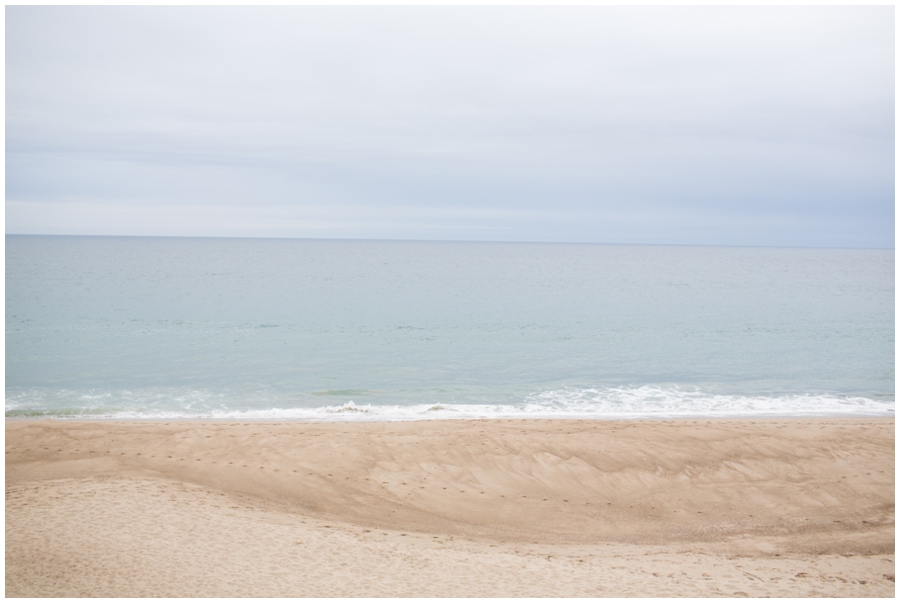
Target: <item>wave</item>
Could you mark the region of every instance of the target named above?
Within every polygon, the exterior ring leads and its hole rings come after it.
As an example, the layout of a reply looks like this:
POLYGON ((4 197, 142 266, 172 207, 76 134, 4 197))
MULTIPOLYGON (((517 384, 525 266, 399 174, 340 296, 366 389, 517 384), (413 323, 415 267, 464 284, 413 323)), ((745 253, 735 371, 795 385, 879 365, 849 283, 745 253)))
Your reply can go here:
MULTIPOLYGON (((44 396, 40 401, 23 394, 6 399, 6 418, 137 419, 303 420, 308 421, 388 421, 446 419, 534 418, 633 419, 852 416, 893 416, 894 400, 819 393, 779 395, 741 395, 719 394, 676 387, 641 386, 605 388, 563 388, 530 393, 517 402, 492 404, 445 403, 399 404, 358 404, 351 400, 338 405, 298 406, 275 402, 264 408, 241 408, 219 395, 197 392, 164 395, 156 391, 149 400, 131 392, 127 399, 109 394, 66 395, 68 405, 56 406, 44 396)), ((330 390, 327 395, 360 394, 364 390, 330 390)), ((318 397, 324 392, 313 392, 318 397)))

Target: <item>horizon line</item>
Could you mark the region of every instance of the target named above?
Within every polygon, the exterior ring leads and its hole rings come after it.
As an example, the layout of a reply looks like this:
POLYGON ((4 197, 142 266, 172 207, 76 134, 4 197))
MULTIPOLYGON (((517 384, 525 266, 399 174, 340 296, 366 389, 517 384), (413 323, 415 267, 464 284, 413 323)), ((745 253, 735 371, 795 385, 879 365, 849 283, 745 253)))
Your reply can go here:
POLYGON ((138 238, 177 239, 211 239, 286 240, 327 241, 380 242, 456 243, 491 244, 529 244, 564 245, 632 246, 685 247, 763 248, 774 249, 830 249, 895 251, 895 246, 887 247, 808 246, 798 245, 723 244, 697 243, 640 243, 573 241, 531 241, 527 240, 515 241, 444 239, 362 238, 261 236, 195 235, 140 235, 118 234, 59 234, 37 233, 5 233, 6 237, 14 236, 27 237, 138 238))

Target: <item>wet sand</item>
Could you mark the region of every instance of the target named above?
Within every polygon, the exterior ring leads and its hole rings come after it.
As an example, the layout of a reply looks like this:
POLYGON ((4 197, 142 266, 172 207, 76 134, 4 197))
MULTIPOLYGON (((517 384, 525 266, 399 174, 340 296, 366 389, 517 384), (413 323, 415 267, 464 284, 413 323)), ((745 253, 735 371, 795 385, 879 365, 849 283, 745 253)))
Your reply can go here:
POLYGON ((894 419, 846 419, 631 421, 507 420, 383 423, 91 422, 7 420, 6 426, 6 596, 894 596, 894 419))

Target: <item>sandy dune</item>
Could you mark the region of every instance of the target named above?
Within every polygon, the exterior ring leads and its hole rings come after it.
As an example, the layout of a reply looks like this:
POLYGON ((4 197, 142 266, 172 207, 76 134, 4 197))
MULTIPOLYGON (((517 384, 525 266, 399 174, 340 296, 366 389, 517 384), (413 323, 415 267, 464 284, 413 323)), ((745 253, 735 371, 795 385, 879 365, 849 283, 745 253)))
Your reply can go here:
POLYGON ((518 596, 894 596, 894 419, 794 419, 757 421, 444 421, 350 424, 295 423, 6 421, 6 596, 518 596))

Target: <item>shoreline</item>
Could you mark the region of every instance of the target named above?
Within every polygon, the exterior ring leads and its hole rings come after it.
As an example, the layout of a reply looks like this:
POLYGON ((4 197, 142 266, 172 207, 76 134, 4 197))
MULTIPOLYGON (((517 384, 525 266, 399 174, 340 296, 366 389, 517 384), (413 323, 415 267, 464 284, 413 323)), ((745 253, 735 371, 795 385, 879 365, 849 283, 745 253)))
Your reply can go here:
POLYGON ((6 419, 7 596, 93 595, 98 596, 461 596, 812 596, 893 596, 894 533, 894 417, 767 418, 613 420, 553 419, 478 419, 385 421, 215 420, 138 420, 6 419), (271 564, 294 568, 276 580, 262 583, 253 575, 271 564), (221 581, 160 579, 177 568, 187 574, 219 576, 221 581), (360 555, 392 566, 391 577, 354 559, 360 555), (82 561, 77 572, 60 569, 59 560, 73 555, 82 561), (141 560, 128 571, 112 562, 116 556, 141 560), (341 577, 354 566, 354 578, 341 577))
POLYGON ((424 422, 495 421, 538 421, 635 422, 712 421, 769 421, 795 420, 895 419, 895 413, 849 413, 845 414, 798 415, 784 414, 731 415, 725 416, 695 415, 673 416, 606 417, 586 416, 515 416, 439 418, 351 418, 341 417, 333 419, 301 418, 288 417, 278 418, 266 417, 262 418, 210 417, 199 416, 195 417, 105 417, 21 416, 5 416, 7 422, 31 422, 50 421, 80 423, 88 422, 151 423, 178 422, 195 422, 204 421, 218 423, 299 423, 322 424, 345 423, 350 424, 424 422))

